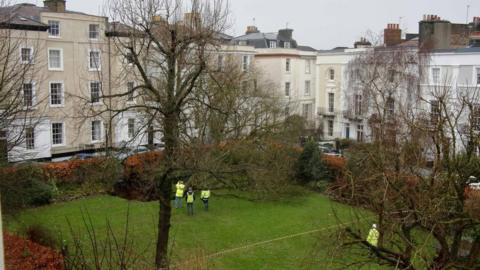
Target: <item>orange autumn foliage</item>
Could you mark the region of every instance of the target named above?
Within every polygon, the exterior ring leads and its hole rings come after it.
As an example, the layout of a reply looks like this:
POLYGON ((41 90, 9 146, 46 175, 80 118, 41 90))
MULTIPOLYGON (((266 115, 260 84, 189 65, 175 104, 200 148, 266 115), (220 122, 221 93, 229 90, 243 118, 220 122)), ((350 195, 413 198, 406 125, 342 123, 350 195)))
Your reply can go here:
POLYGON ((150 152, 142 153, 134 155, 127 158, 124 163, 124 175, 127 179, 134 175, 141 175, 148 174, 152 173, 155 168, 160 164, 164 157, 163 152, 157 151, 150 152))
POLYGON ((91 158, 93 159, 81 160, 73 160, 61 162, 51 163, 46 164, 42 165, 43 172, 48 179, 55 179, 58 183, 69 182, 73 177, 76 171, 80 169, 82 166, 99 164, 105 160, 102 158, 91 158))
POLYGON ((35 270, 39 269, 46 270, 64 270, 64 257, 58 252, 28 240, 23 239, 5 232, 4 234, 5 254, 5 263, 6 269, 15 270, 35 270))
POLYGON ((333 156, 327 155, 323 155, 323 159, 328 167, 336 172, 341 172, 345 169, 346 163, 346 159, 343 157, 333 156))

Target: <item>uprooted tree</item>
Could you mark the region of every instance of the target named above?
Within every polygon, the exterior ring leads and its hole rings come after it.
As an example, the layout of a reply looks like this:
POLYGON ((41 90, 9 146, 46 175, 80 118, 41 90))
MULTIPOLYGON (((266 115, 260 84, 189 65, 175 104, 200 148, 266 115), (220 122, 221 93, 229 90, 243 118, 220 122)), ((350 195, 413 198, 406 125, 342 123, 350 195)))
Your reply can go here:
POLYGON ((445 74, 431 86, 427 86, 429 79, 425 71, 429 66, 429 55, 412 50, 395 49, 373 49, 358 56, 349 65, 358 93, 362 95, 368 123, 372 136, 367 144, 357 146, 350 154, 346 172, 345 186, 339 190, 339 198, 348 203, 370 209, 370 213, 362 212, 353 224, 345 225, 346 229, 341 231, 342 245, 349 250, 357 248, 363 251, 354 264, 376 263, 402 269, 477 269, 480 263, 480 224, 477 216, 469 207, 468 187, 470 176, 479 177, 478 138, 478 115, 479 89, 458 81, 450 74, 445 74), (378 224, 380 235, 377 247, 365 240, 371 223, 378 224))

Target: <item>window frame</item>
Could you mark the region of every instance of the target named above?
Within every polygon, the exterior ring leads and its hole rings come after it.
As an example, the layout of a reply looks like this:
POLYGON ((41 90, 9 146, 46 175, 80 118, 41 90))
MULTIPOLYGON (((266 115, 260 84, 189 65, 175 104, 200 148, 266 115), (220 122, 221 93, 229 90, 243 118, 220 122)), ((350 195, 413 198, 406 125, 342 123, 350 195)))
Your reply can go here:
POLYGON ((35 82, 31 81, 33 82, 27 82, 22 84, 22 89, 23 107, 26 108, 30 108, 30 109, 35 107, 36 105, 36 95, 35 86, 35 82), (26 85, 29 84, 31 85, 31 92, 32 90, 31 97, 31 105, 26 105, 25 102, 25 85, 26 85))
POLYGON ((103 121, 99 120, 92 120, 91 123, 91 130, 90 128, 91 134, 90 133, 91 142, 94 143, 98 143, 103 141, 103 121), (94 131, 95 125, 95 123, 98 123, 98 129, 99 127, 98 134, 95 134, 95 129, 94 131), (98 135, 98 137, 99 138, 95 139, 94 135, 98 135))
POLYGON ((432 84, 437 85, 440 83, 441 70, 440 67, 433 67, 431 70, 431 74, 432 84), (439 71, 438 72, 438 73, 435 72, 439 71))
POLYGON ((127 103, 135 103, 135 91, 131 91, 135 88, 135 82, 133 81, 128 81, 127 84, 127 103), (130 85, 131 83, 131 87, 130 89, 130 85))
POLYGON ((355 115, 358 116, 362 115, 363 113, 363 96, 360 94, 355 94, 354 99, 355 97, 354 104, 355 102, 354 107, 355 115))
POLYGON ((476 74, 476 85, 479 86, 480 84, 480 67, 478 67, 474 70, 476 71, 475 76, 476 74))
POLYGON ((128 118, 127 121, 127 138, 131 140, 132 139, 134 139, 135 135, 135 129, 136 123, 134 118, 128 118), (131 130, 131 124, 133 126, 131 130), (132 123, 130 122, 134 122, 132 123))
POLYGON ((34 127, 26 127, 25 130, 25 149, 28 150, 35 150, 35 129, 34 127), (28 131, 31 131, 32 136, 29 136, 30 132, 28 131))
POLYGON ((331 92, 329 92, 328 95, 328 112, 330 113, 334 113, 335 111, 335 93, 331 92))
POLYGON ((357 125, 357 141, 359 142, 363 142, 364 140, 364 126, 362 125, 357 125))
POLYGON ((473 105, 473 109, 470 113, 470 117, 471 125, 473 130, 478 131, 480 130, 480 104, 475 104, 473 105))
POLYGON ((64 82, 62 81, 51 81, 48 83, 49 93, 49 106, 54 108, 57 107, 64 107, 65 105, 65 95, 64 82), (61 102, 60 104, 52 104, 52 84, 60 84, 61 86, 60 98, 61 102))
POLYGON ((21 63, 25 65, 29 65, 34 64, 34 48, 32 47, 28 47, 22 46, 24 47, 20 47, 20 57, 21 63), (25 61, 23 58, 23 51, 24 49, 28 49, 30 51, 29 56, 29 60, 25 61))
POLYGON ((329 68, 328 73, 328 77, 329 81, 334 81, 335 79, 335 70, 333 68, 329 68))
POLYGON ((88 52, 88 70, 91 71, 101 71, 102 69, 102 58, 101 60, 102 55, 101 50, 97 49, 89 49, 88 52), (91 66, 92 62, 91 63, 92 57, 92 53, 98 53, 98 67, 93 67, 91 66))
POLYGON ((51 125, 51 139, 52 147, 58 147, 65 146, 66 144, 65 123, 60 121, 58 122, 52 122, 51 125), (54 135, 54 125, 57 124, 61 124, 62 126, 61 132, 62 130, 61 138, 62 142, 60 143, 55 143, 54 135))
POLYGON ((291 43, 292 42, 286 41, 284 43, 284 48, 287 49, 291 49, 291 43))
POLYGON ((441 109, 439 100, 430 100, 429 105, 430 103, 430 120, 432 124, 437 124, 441 117, 441 109))
POLYGON ((291 60, 290 58, 286 58, 285 63, 285 71, 286 73, 290 73, 291 71, 291 60))
POLYGON ((304 96, 309 97, 311 96, 311 80, 305 80, 304 91, 304 96))
POLYGON ((250 63, 250 56, 248 55, 243 55, 242 58, 242 71, 245 72, 249 71, 250 63))
POLYGON ((269 48, 273 49, 277 48, 277 41, 275 40, 270 40, 269 43, 269 48))
POLYGON ((332 119, 328 120, 327 121, 327 134, 329 137, 333 137, 334 135, 334 120, 330 120, 332 119))
POLYGON ((98 105, 101 104, 101 100, 102 86, 102 82, 100 81, 91 81, 89 82, 90 98, 90 104, 94 105, 98 105), (94 84, 98 84, 98 95, 96 98, 99 100, 95 101, 94 100, 93 89, 92 85, 94 84))
POLYGON ((350 139, 350 123, 345 123, 345 137, 346 139, 350 139))
POLYGON ((47 24, 48 24, 49 27, 47 31, 48 33, 48 37, 51 38, 60 38, 61 36, 61 29, 60 25, 61 25, 59 20, 48 20, 47 24), (56 22, 57 28, 57 32, 59 32, 55 35, 52 35, 52 29, 51 22, 56 22))
POLYGON ((385 105, 385 110, 388 118, 393 118, 395 114, 395 99, 392 97, 388 97, 386 100, 385 105))
POLYGON ((311 61, 312 60, 309 59, 305 60, 305 74, 311 74, 311 61))
POLYGON ((291 82, 288 81, 284 83, 284 93, 286 97, 291 97, 291 82))
POLYGON ((96 23, 94 24, 89 24, 89 39, 92 40, 99 40, 100 38, 100 24, 96 23), (92 31, 91 27, 93 26, 96 26, 96 31, 92 31), (96 33, 96 37, 92 37, 92 33, 96 33))
POLYGON ((313 108, 313 104, 311 103, 306 103, 302 104, 302 116, 308 121, 312 120, 313 108))
POLYGON ((64 70, 63 55, 63 48, 48 48, 48 56, 47 54, 48 60, 48 70, 51 71, 62 71, 64 70), (60 67, 52 67, 51 64, 51 60, 50 56, 51 51, 58 51, 59 53, 59 57, 60 67))
POLYGON ((225 58, 224 60, 225 56, 223 54, 219 54, 218 56, 217 54, 217 71, 220 72, 224 70, 224 66, 225 58))

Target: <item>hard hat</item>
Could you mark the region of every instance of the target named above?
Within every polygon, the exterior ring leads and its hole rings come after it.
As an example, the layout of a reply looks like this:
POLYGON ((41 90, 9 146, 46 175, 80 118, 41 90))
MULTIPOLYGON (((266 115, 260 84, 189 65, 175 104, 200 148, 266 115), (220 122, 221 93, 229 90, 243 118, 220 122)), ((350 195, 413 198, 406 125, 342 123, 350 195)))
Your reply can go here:
POLYGON ((377 224, 373 224, 372 227, 373 228, 377 228, 377 224))

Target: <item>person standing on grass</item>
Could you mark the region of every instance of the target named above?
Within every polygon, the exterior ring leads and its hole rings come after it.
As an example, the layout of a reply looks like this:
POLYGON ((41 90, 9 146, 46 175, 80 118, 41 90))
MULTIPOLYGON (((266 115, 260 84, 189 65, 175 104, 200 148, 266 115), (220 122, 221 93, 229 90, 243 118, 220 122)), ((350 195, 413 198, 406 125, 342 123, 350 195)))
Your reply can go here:
POLYGON ((192 187, 189 187, 187 192, 185 195, 185 197, 187 205, 187 213, 189 216, 193 216, 193 206, 195 199, 195 195, 192 187))
POLYGON ((178 181, 176 185, 175 202, 175 208, 177 208, 177 209, 182 207, 182 199, 184 195, 184 192, 185 186, 183 182, 184 181, 178 181))
POLYGON ((208 203, 209 203, 210 194, 211 194, 209 189, 203 189, 201 192, 201 199, 203 202, 205 211, 208 211, 208 207, 209 207, 208 203))
POLYGON ((371 229, 370 230, 366 240, 369 244, 375 247, 377 247, 378 246, 379 232, 377 229, 377 225, 375 224, 373 224, 371 229))

